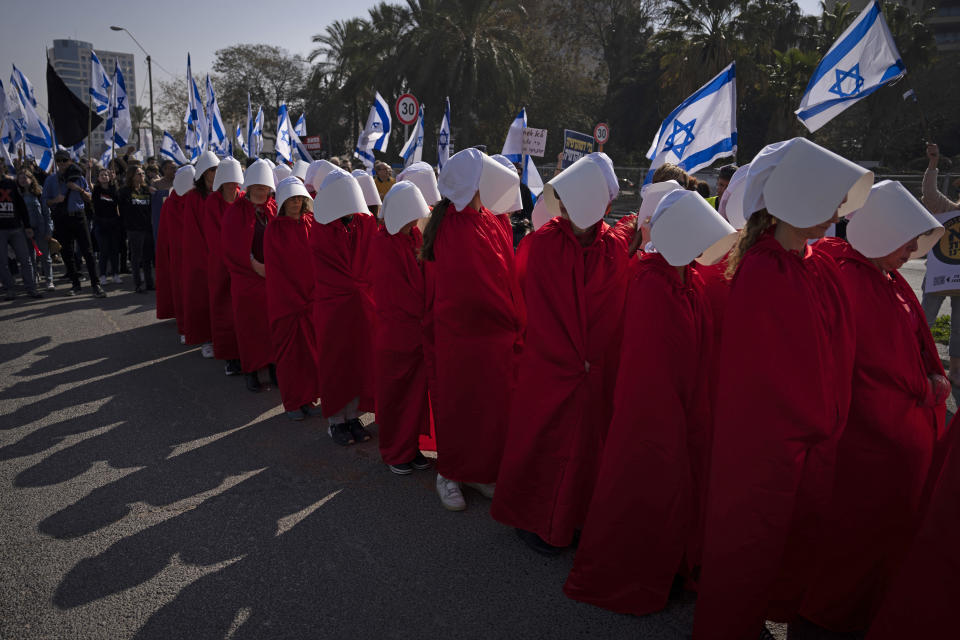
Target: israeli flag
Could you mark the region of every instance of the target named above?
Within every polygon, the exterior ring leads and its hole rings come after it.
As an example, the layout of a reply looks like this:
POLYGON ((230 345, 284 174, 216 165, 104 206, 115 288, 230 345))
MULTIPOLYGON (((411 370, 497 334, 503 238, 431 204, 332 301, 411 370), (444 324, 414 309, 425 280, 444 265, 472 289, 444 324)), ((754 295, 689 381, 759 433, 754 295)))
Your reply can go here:
POLYGON ((210 148, 220 155, 224 155, 226 151, 225 147, 225 143, 227 136, 212 84, 209 75, 206 75, 206 82, 207 100, 208 132, 207 142, 210 148))
POLYGON ((122 72, 118 63, 116 63, 113 87, 114 96, 113 107, 113 121, 114 138, 118 147, 126 146, 132 135, 132 124, 124 78, 122 72))
POLYGON ((420 105, 418 120, 410 136, 401 150, 399 155, 405 160, 405 167, 414 162, 418 162, 422 160, 423 143, 424 133, 424 110, 423 105, 420 105))
POLYGON ((360 159, 368 170, 372 169, 375 158, 372 152, 377 151, 384 152, 387 146, 391 129, 391 119, 389 106, 380 94, 376 91, 374 103, 369 113, 366 125, 358 140, 355 150, 354 155, 360 159))
MULTIPOLYGON (((248 148, 246 142, 246 136, 243 131, 241 124, 238 123, 236 129, 235 137, 238 144, 245 155, 249 155, 248 152, 248 148)), ((250 116, 249 111, 249 101, 248 104, 248 121, 250 116)))
POLYGON ((160 156, 172 160, 180 166, 187 164, 188 160, 178 144, 171 134, 164 130, 163 139, 160 152, 160 156))
POLYGON ((278 119, 275 148, 276 154, 276 158, 280 161, 288 163, 292 162, 292 146, 291 137, 292 129, 289 118, 287 104, 281 104, 278 110, 278 119))
POLYGON ((198 88, 192 76, 190 55, 188 52, 187 79, 188 105, 184 120, 187 127, 187 133, 185 145, 191 154, 191 159, 196 158, 206 149, 208 125, 203 106, 204 102, 200 95, 198 88))
POLYGON ((294 132, 301 138, 306 136, 307 132, 305 118, 305 113, 302 113, 296 124, 294 128, 294 132))
POLYGON ((250 151, 249 155, 257 158, 262 151, 263 145, 263 127, 264 117, 262 105, 258 109, 257 114, 252 123, 248 145, 250 151))
POLYGON ((527 125, 527 115, 524 107, 522 108, 510 126, 501 154, 508 158, 511 162, 522 165, 523 169, 521 181, 530 191, 535 201, 543 191, 543 181, 531 157, 522 154, 523 130, 527 125))
POLYGON ((797 117, 812 133, 858 101, 874 92, 885 84, 900 78, 907 72, 882 13, 879 2, 873 0, 843 33, 822 59, 809 82, 796 113, 797 117))
POLYGON ((100 116, 109 109, 110 91, 112 84, 107 74, 95 52, 91 49, 90 53, 91 63, 91 71, 89 92, 95 112, 100 116))
POLYGON ((22 101, 27 102, 36 109, 37 103, 34 87, 29 80, 15 65, 12 65, 13 71, 11 75, 11 81, 14 87, 21 96, 22 101))
POLYGON ((26 77, 14 67, 14 75, 12 80, 17 92, 18 101, 22 118, 22 137, 26 144, 26 153, 28 157, 36 159, 39 168, 43 171, 48 173, 54 170, 53 151, 53 136, 50 128, 41 121, 35 108, 35 97, 31 103, 32 85, 26 77))
POLYGON ((673 110, 663 122, 646 156, 651 160, 650 169, 645 178, 644 184, 649 184, 656 169, 669 161, 691 174, 710 164, 719 157, 735 154, 737 148, 735 63, 732 63, 673 110))
POLYGON ((447 96, 444 115, 441 124, 437 142, 438 154, 438 168, 442 170, 443 166, 449 158, 452 150, 451 135, 450 102, 447 96))

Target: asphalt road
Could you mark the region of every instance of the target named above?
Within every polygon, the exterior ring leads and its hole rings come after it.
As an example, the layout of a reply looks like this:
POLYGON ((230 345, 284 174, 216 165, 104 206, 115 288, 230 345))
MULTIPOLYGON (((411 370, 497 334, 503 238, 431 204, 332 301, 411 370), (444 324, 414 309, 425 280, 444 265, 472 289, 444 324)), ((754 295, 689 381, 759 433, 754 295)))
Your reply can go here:
POLYGON ((223 376, 222 363, 202 359, 198 349, 179 346, 172 323, 155 321, 152 298, 130 292, 126 283, 107 287, 109 298, 65 297, 66 284, 44 299, 0 303, 0 602, 0 638, 594 638, 685 639, 693 620, 690 600, 643 619, 611 613, 567 599, 560 590, 573 561, 572 552, 549 560, 526 550, 510 530, 489 518, 489 501, 466 488, 467 512, 443 511, 435 492, 433 471, 397 478, 380 462, 376 441, 348 448, 335 446, 318 417, 294 424, 283 417, 278 391, 249 394, 240 378, 223 376))
MULTIPOLYGON (((571 551, 550 560, 527 551, 510 530, 489 518, 489 502, 467 488, 468 511, 444 512, 433 489, 433 471, 397 478, 380 461, 375 442, 342 449, 331 442, 319 417, 295 424, 283 417, 278 391, 249 394, 240 378, 223 376, 221 363, 200 358, 199 349, 179 346, 173 323, 155 321, 152 297, 132 293, 126 283, 108 286, 109 298, 65 297, 66 285, 44 299, 0 303, 0 540, 0 638, 577 638, 687 639, 692 621, 692 598, 673 603, 660 614, 640 618, 618 615, 569 600, 560 591, 573 559, 571 551)), ((911 262, 903 271, 918 287, 917 265, 911 262)), ((770 625, 778 638, 783 627, 770 625)))

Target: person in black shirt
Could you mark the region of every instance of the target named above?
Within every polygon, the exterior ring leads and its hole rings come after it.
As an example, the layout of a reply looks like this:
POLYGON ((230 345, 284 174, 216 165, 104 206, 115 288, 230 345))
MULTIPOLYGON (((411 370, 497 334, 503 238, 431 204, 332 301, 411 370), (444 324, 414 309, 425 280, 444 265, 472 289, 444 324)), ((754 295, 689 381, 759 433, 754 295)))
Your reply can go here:
POLYGON ((109 264, 114 283, 120 283, 120 261, 121 223, 119 214, 117 189, 113 174, 110 169, 100 169, 92 194, 94 217, 94 232, 99 251, 98 264, 100 285, 105 285, 107 280, 107 264, 109 264))
POLYGON ((152 218, 151 195, 146 182, 144 169, 140 166, 130 166, 127 173, 126 184, 119 194, 120 217, 128 239, 132 273, 134 277, 135 290, 139 293, 154 289, 152 270, 154 250, 152 227, 152 218))
POLYGON ((4 173, 0 177, 0 279, 5 288, 5 300, 15 299, 14 282, 7 259, 7 246, 12 246, 16 255, 25 287, 31 297, 38 298, 43 296, 37 291, 35 275, 28 251, 32 248, 33 231, 30 225, 29 213, 15 181, 4 173))

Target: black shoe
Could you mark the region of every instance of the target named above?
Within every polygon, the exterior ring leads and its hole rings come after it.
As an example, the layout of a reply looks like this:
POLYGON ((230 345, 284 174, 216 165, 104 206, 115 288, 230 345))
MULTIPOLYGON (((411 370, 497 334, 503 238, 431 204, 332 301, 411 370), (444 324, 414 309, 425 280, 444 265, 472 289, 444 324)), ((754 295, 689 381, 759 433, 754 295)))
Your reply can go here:
POLYGON ((410 463, 399 463, 401 464, 388 465, 389 470, 393 473, 397 475, 407 475, 412 474, 413 470, 413 465, 410 463))
POLYGON ((94 297, 100 298, 104 298, 108 296, 107 295, 106 292, 100 287, 98 286, 93 289, 93 293, 94 297))
POLYGON ((346 423, 337 423, 329 425, 328 429, 328 433, 333 440, 339 445, 344 446, 354 445, 355 441, 346 423))
POLYGON ((246 380, 246 388, 251 392, 257 393, 261 391, 261 385, 259 381, 257 372, 245 374, 246 380))
POLYGON ((224 372, 226 376, 231 376, 238 375, 242 373, 242 369, 240 361, 237 359, 231 359, 226 362, 224 372))
POLYGON ((5 293, 4 298, 5 301, 11 301, 15 299, 16 298, 16 294, 14 292, 10 291, 10 292, 5 293))
POLYGON ((368 441, 372 439, 372 435, 366 429, 357 417, 346 422, 347 427, 354 440, 359 443, 368 441))
POLYGON ((66 292, 66 295, 71 297, 75 296, 80 292, 80 288, 78 286, 74 286, 66 292))
POLYGON ((416 455, 410 464, 414 469, 419 470, 425 470, 430 469, 431 465, 430 460, 419 451, 418 451, 416 455))
POLYGON ((139 285, 135 287, 135 292, 138 293, 145 293, 145 290, 143 286, 141 285, 139 285))
POLYGON ((549 544, 536 534, 528 531, 517 528, 515 530, 517 535, 526 545, 539 554, 546 556, 556 556, 562 551, 562 547, 557 547, 549 544))
POLYGON ((146 286, 146 290, 148 291, 152 291, 155 290, 155 286, 152 284, 147 284, 146 286))
POLYGON ((276 372, 276 366, 273 364, 269 364, 269 376, 272 384, 278 387, 279 385, 276 372))
POLYGON ((28 291, 28 295, 32 298, 37 299, 44 298, 43 294, 36 290, 31 290, 33 291, 28 291))

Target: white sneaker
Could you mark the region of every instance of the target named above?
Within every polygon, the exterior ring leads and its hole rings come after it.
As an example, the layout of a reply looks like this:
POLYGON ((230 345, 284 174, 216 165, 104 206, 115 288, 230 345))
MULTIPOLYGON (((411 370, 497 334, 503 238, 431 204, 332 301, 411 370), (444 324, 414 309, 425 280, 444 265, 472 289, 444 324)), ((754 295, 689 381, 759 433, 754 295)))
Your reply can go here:
POLYGON ((56 285, 53 281, 49 281, 46 286, 47 290, 51 290, 51 291, 56 289, 56 285))
POLYGON ((209 359, 214 358, 214 351, 212 343, 204 343, 201 347, 201 353, 202 357, 209 359))
POLYGON ((447 510, 454 511, 462 511, 467 507, 458 482, 443 477, 438 473, 436 481, 436 488, 442 504, 447 510))
POLYGON ((99 284, 102 286, 107 284, 107 279, 105 275, 100 275, 99 278, 99 284))
POLYGON ((489 499, 494 499, 495 483, 490 483, 486 484, 465 482, 464 485, 478 491, 480 494, 489 499))
POLYGON ((113 283, 118 284, 122 283, 121 277, 119 274, 115 274, 112 279, 113 283))

